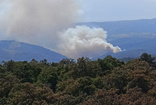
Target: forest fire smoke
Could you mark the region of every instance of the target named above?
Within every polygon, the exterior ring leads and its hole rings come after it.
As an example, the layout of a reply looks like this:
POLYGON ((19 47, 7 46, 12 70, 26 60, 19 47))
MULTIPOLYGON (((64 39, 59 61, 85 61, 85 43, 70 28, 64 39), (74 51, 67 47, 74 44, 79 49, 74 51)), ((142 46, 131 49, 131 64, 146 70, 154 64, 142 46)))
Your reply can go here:
POLYGON ((107 36, 106 31, 100 28, 90 28, 86 26, 76 26, 76 28, 70 28, 65 31, 61 34, 62 38, 62 41, 60 41, 64 44, 61 44, 58 46, 59 50, 59 52, 66 55, 67 56, 74 58, 85 56, 86 57, 97 57, 106 53, 109 52, 117 53, 118 52, 122 50, 118 47, 112 47, 114 46, 106 41, 107 36))
POLYGON ((111 44, 106 41, 107 36, 105 31, 100 28, 90 28, 86 26, 78 26, 75 28, 68 28, 73 26, 73 24, 77 22, 77 19, 79 15, 80 8, 78 4, 78 1, 74 0, 4 0, 0 0, 0 6, 1 6, 5 4, 8 6, 2 11, 4 12, 2 16, 1 18, 0 16, 0 23, 3 23, 3 29, 6 30, 5 34, 7 38, 5 39, 8 39, 20 41, 38 45, 48 48, 55 51, 72 58, 83 57, 81 56, 89 57, 93 57, 97 55, 101 55, 106 53, 107 52, 112 52, 116 53, 122 50, 118 47, 115 47, 111 44))

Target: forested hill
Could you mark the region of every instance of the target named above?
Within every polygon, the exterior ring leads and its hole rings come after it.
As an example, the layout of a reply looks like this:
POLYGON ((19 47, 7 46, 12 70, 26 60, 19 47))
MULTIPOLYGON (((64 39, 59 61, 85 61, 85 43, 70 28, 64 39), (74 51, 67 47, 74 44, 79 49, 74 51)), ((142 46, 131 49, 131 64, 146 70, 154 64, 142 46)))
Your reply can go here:
MULTIPOLYGON (((133 58, 134 57, 138 57, 141 55, 142 51, 145 52, 152 54, 156 54, 155 51, 156 53, 156 19, 144 19, 140 20, 133 20, 121 21, 103 22, 94 22, 78 23, 78 25, 86 25, 90 27, 95 27, 102 28, 106 31, 107 31, 108 36, 107 41, 111 43, 115 46, 119 46, 123 51, 118 54, 110 54, 114 57, 119 58, 125 57, 129 57, 133 58), (132 53, 129 53, 130 52, 132 53)), ((102 56, 100 57, 103 57, 105 56, 109 54, 107 54, 102 56)))
POLYGON ((139 59, 130 60, 126 63, 120 61, 115 58, 108 56, 103 59, 99 59, 96 61, 92 61, 87 58, 79 58, 76 63, 71 59, 64 59, 57 63, 49 63, 45 60, 38 62, 34 59, 29 62, 25 61, 19 62, 12 61, 4 62, 0 65, 0 105, 155 105, 156 101, 156 62, 154 57, 147 53, 143 53, 139 59))
POLYGON ((31 61, 32 59, 36 59, 38 61, 45 59, 49 61, 50 62, 58 62, 64 58, 68 58, 64 56, 48 49, 38 46, 25 43, 21 42, 13 41, 2 40, 4 41, 0 41, 0 61, 7 61, 11 60, 18 61, 31 61))

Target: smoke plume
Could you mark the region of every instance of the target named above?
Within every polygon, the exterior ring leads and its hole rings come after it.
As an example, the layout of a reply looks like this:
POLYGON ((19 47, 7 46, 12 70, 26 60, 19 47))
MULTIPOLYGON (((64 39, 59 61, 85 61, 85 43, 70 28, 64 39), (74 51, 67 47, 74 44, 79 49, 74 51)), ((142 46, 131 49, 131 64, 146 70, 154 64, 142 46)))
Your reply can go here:
POLYGON ((117 46, 118 47, 112 47, 114 46, 106 41, 107 36, 106 31, 105 31, 101 28, 90 28, 86 26, 76 26, 76 28, 70 28, 65 31, 61 33, 62 39, 62 44, 61 44, 58 46, 59 50, 59 52, 69 57, 75 58, 84 56, 87 57, 97 57, 106 53, 109 52, 117 53, 118 52, 122 50, 117 46))
POLYGON ((120 51, 120 47, 115 47, 111 44, 106 41, 107 36, 105 31, 100 28, 91 28, 84 26, 78 26, 75 28, 70 28, 68 27, 73 27, 74 23, 76 23, 79 15, 80 13, 80 7, 78 3, 78 0, 0 0, 0 14, 2 14, 0 17, 0 31, 5 29, 5 37, 2 38, 19 41, 39 45, 48 48, 55 51, 72 58, 75 58, 83 56, 90 57, 98 56, 106 53, 107 52, 113 52, 115 53, 120 51))
POLYGON ((8 2, 10 6, 8 10, 6 12, 5 17, 9 17, 7 19, 7 25, 6 29, 8 37, 10 37, 13 39, 20 41, 28 42, 34 44, 41 45, 46 47, 49 48, 52 46, 54 47, 54 44, 57 44, 59 39, 58 40, 59 36, 56 33, 68 27, 76 21, 76 19, 78 12, 79 11, 78 6, 75 0, 7 0, 10 2, 8 2))

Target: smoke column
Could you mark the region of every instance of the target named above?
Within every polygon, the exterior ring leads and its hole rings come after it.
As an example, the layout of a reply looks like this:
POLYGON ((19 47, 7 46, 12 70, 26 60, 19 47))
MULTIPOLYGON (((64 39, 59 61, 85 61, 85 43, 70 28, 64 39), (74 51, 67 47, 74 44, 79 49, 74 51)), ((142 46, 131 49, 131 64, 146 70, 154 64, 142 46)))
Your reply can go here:
POLYGON ((79 11, 78 6, 75 0, 7 0, 9 6, 8 9, 5 14, 5 17, 8 17, 6 21, 7 26, 6 28, 6 32, 9 38, 34 44, 41 45, 48 48, 52 48, 55 47, 59 40, 59 36, 56 34, 60 31, 67 28, 68 27, 76 21, 76 18, 79 11))
POLYGON ((106 41, 107 36, 106 31, 105 31, 101 28, 90 28, 86 26, 76 26, 76 28, 70 28, 65 31, 61 33, 62 39, 63 44, 61 44, 58 46, 59 50, 59 52, 66 55, 67 56, 74 58, 85 56, 86 57, 97 57, 106 53, 109 52, 117 53, 118 52, 122 50, 118 47, 112 47, 114 46, 106 41))
POLYGON ((78 2, 78 0, 0 0, 0 9, 4 9, 3 10, 3 12, 0 10, 0 14, 2 14, 0 17, 0 30, 5 30, 5 38, 8 39, 20 41, 38 45, 48 48, 55 51, 72 58, 76 58, 84 56, 87 57, 93 57, 102 55, 108 52, 112 52, 116 53, 122 50, 118 47, 115 47, 111 44, 106 41, 107 36, 105 31, 103 29, 99 28, 90 28, 86 26, 78 26, 74 28, 69 28, 74 26, 72 24, 76 23, 80 12, 80 8, 78 2))

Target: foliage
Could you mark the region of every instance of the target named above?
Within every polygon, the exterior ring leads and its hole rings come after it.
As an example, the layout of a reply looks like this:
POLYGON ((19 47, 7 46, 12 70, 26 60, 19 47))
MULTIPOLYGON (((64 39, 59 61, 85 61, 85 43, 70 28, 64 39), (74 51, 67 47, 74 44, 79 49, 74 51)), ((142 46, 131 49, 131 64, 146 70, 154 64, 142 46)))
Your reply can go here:
POLYGON ((44 59, 39 62, 34 59, 33 58, 30 62, 24 61, 17 62, 13 61, 3 62, 0 65, 0 105, 154 105, 156 102, 156 72, 155 68, 156 66, 155 59, 149 54, 143 53, 139 59, 135 59, 128 61, 125 63, 115 58, 108 56, 103 59, 99 59, 96 61, 92 61, 88 58, 81 57, 75 61, 72 59, 64 59, 57 63, 51 63, 44 59))
POLYGON ((33 85, 29 83, 22 83, 17 85, 16 85, 9 94, 8 99, 8 104, 11 105, 22 105, 20 104, 25 105, 27 104, 31 105, 36 104, 38 105, 41 104, 39 105, 44 104, 44 105, 53 104, 55 102, 55 98, 54 98, 52 90, 50 88, 46 87, 42 86, 44 87, 36 87, 33 85))
POLYGON ((50 67, 48 68, 44 68, 40 74, 39 73, 38 79, 38 83, 40 83, 44 84, 49 85, 50 88, 54 90, 52 91, 55 91, 58 78, 57 76, 56 69, 57 68, 50 67))
POLYGON ((152 57, 152 55, 147 53, 143 53, 140 57, 140 60, 146 61, 149 65, 155 68, 156 68, 156 64, 155 60, 156 58, 154 57, 152 57))
POLYGON ((108 71, 112 70, 116 67, 119 67, 125 63, 121 61, 120 61, 115 58, 114 58, 111 56, 106 56, 105 58, 101 60, 102 59, 98 59, 99 64, 101 67, 103 71, 108 71))

